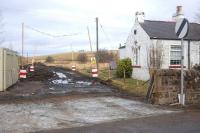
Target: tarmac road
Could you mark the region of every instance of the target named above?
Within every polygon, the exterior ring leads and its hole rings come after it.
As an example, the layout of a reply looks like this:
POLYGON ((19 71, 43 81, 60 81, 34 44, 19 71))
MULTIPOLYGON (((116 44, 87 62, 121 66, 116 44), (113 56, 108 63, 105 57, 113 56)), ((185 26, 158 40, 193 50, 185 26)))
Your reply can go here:
POLYGON ((135 119, 123 120, 115 122, 104 123, 85 127, 72 128, 64 129, 52 130, 36 132, 39 133, 200 133, 200 111, 196 111, 192 110, 194 111, 187 111, 182 113, 168 114, 166 115, 156 116, 144 118, 135 119))

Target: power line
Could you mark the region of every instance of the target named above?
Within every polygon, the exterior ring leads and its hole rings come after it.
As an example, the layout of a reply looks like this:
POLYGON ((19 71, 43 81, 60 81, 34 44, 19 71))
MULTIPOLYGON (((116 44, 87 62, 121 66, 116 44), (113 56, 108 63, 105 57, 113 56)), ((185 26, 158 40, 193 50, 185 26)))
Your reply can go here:
POLYGON ((108 36, 108 35, 104 29, 101 23, 99 22, 101 28, 103 33, 104 33, 105 38, 106 36, 107 41, 111 42, 111 40, 108 36))
POLYGON ((49 36, 55 38, 57 38, 69 36, 76 36, 81 34, 79 33, 65 34, 61 35, 56 35, 42 31, 40 30, 27 25, 24 26, 29 29, 44 35, 49 36))
POLYGON ((88 37, 90 45, 91 53, 92 51, 92 44, 90 34, 89 27, 87 25, 88 37))

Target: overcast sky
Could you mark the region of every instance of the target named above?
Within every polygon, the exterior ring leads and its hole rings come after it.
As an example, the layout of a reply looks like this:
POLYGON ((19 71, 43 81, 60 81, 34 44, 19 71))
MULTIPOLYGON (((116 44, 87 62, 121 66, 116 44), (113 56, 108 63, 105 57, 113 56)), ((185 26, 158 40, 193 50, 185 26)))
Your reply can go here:
POLYGON ((90 50, 89 42, 87 32, 87 26, 89 27, 93 46, 93 49, 96 49, 95 44, 95 17, 99 17, 99 21, 103 28, 99 27, 99 48, 116 49, 119 47, 119 43, 124 43, 134 23, 135 11, 145 11, 145 19, 154 20, 163 20, 170 21, 176 10, 176 5, 182 5, 184 10, 185 16, 191 21, 195 21, 195 15, 200 7, 200 0, 0 0, 0 9, 2 13, 3 21, 3 29, 4 33, 0 34, 1 38, 4 38, 4 44, 1 44, 1 47, 6 47, 11 48, 19 52, 21 51, 21 23, 24 22, 26 26, 30 26, 44 32, 55 35, 72 34, 76 33, 76 35, 57 38, 44 35, 29 29, 25 27, 25 53, 27 52, 31 55, 37 55, 57 53, 75 50, 90 50))

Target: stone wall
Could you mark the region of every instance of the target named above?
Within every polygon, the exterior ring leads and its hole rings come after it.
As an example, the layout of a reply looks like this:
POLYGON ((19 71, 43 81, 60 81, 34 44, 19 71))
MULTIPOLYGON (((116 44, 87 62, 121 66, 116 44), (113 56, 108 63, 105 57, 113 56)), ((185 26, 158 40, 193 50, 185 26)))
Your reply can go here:
MULTIPOLYGON (((180 83, 181 85, 180 74, 181 74, 180 70, 171 70, 167 69, 169 70, 158 70, 155 75, 154 85, 154 89, 152 94, 152 98, 151 99, 153 103, 158 104, 167 104, 178 103, 178 95, 180 92, 180 83)), ((184 79, 184 87, 185 85, 184 91, 186 98, 186 104, 199 104, 200 102, 200 68, 199 70, 197 66, 197 69, 195 69, 184 71, 185 78, 184 79)))

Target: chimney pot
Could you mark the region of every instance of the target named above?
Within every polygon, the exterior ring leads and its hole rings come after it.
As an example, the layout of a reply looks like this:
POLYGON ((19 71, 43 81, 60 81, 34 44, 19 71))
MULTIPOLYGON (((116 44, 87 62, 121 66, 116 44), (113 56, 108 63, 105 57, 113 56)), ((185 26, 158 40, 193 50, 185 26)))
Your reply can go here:
POLYGON ((144 12, 136 12, 135 15, 135 21, 141 23, 143 23, 144 22, 145 14, 144 12))
POLYGON ((177 15, 183 15, 182 6, 177 6, 177 12, 176 10, 177 15))
POLYGON ((181 6, 177 6, 176 8, 176 12, 172 17, 174 21, 176 21, 181 18, 184 18, 183 7, 181 6))

